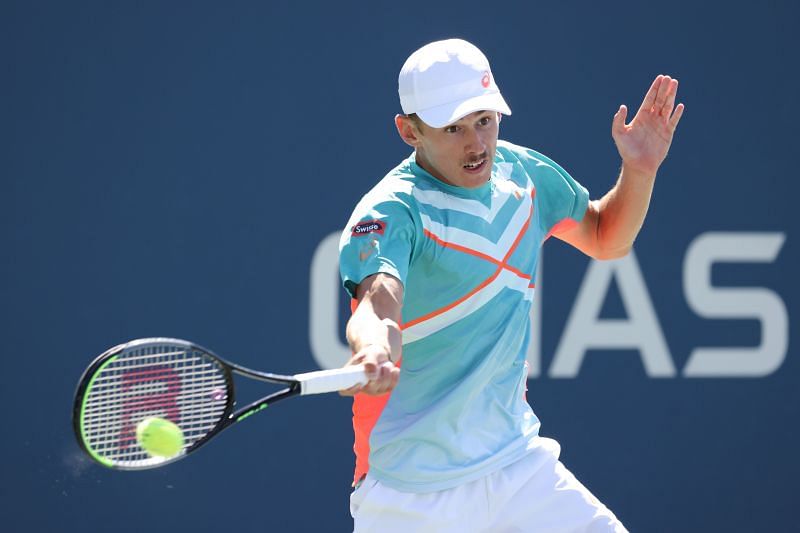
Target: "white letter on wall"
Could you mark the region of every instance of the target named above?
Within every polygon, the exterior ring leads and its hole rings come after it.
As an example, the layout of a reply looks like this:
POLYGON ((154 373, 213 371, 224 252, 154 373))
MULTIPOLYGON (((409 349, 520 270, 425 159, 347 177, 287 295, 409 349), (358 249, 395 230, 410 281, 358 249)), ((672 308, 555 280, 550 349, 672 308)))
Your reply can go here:
POLYGON ((721 233, 709 232, 699 236, 689 246, 684 262, 684 278, 683 282, 685 297, 693 311, 703 318, 754 319, 761 323, 761 344, 755 348, 724 347, 695 349, 691 354, 683 371, 685 377, 762 377, 770 374, 779 368, 784 361, 788 348, 788 313, 783 300, 773 291, 763 288, 713 288, 711 281, 712 266, 716 262, 774 262, 785 240, 785 233, 721 233))
POLYGON ((328 369, 341 367, 351 357, 351 351, 348 345, 339 339, 339 297, 343 290, 339 281, 338 268, 338 247, 340 232, 334 232, 321 241, 316 249, 311 262, 309 308, 309 337, 312 355, 321 368, 328 369))
POLYGON ((549 372, 550 377, 565 378, 574 378, 578 373, 586 351, 590 349, 638 349, 647 375, 651 377, 671 377, 675 375, 675 369, 662 331, 633 251, 626 256, 613 261, 591 261, 566 325, 549 372), (616 280, 628 319, 598 319, 612 279, 616 280))

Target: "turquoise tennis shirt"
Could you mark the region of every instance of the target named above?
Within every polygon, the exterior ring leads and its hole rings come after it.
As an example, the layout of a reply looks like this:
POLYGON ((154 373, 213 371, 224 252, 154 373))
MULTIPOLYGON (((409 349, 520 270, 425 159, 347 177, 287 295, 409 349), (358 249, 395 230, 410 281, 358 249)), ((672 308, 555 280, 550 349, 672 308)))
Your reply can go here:
POLYGON ((417 165, 413 154, 385 176, 357 205, 340 239, 340 269, 344 286, 352 297, 359 282, 375 272, 395 276, 404 286, 402 317, 403 352, 400 380, 371 428, 360 431, 359 402, 354 405, 355 434, 369 435, 369 474, 397 491, 422 492, 441 490, 478 479, 519 459, 535 447, 540 423, 525 399, 527 373, 525 357, 530 336, 530 310, 535 292, 534 278, 541 245, 553 231, 580 222, 588 206, 588 192, 554 161, 534 151, 498 140, 490 182, 472 190, 443 183, 417 165))

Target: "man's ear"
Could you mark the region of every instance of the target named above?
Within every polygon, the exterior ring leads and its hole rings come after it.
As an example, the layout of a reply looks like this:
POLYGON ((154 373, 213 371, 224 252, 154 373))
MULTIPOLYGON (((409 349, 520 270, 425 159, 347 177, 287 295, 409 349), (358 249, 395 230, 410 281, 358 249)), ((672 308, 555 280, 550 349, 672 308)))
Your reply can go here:
POLYGON ((419 145, 419 132, 412 120, 408 116, 397 114, 395 117, 395 123, 398 133, 403 141, 407 144, 415 148, 419 145))

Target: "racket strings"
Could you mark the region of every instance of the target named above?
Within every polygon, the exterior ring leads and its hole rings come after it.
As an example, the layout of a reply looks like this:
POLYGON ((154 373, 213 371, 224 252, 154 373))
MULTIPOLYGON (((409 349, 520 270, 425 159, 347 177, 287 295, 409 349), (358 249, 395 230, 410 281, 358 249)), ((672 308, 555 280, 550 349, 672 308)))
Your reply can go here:
MULTIPOLYGON (((86 408, 84 413, 100 412, 106 414, 120 404, 120 399, 128 405, 153 403, 158 401, 158 396, 143 396, 141 392, 142 386, 123 391, 113 388, 101 391, 94 395, 91 408, 86 408)), ((224 387, 224 379, 220 378, 218 370, 206 370, 192 373, 180 382, 181 392, 174 397, 180 400, 189 400, 193 398, 205 396, 205 387, 208 383, 210 378, 224 387)), ((163 388, 168 382, 165 380, 154 385, 158 387, 160 383, 163 388)), ((170 394, 169 390, 163 389, 163 394, 170 394)), ((100 385, 106 384, 104 380, 100 385)))
POLYGON ((184 448, 191 446, 213 430, 223 416, 229 401, 228 384, 224 370, 217 360, 199 350, 172 345, 149 344, 126 349, 100 367, 93 377, 85 393, 81 418, 84 443, 92 452, 118 466, 135 467, 153 465, 167 459, 150 456, 136 441, 136 426, 145 418, 155 416, 169 419, 180 427, 184 436, 184 448))

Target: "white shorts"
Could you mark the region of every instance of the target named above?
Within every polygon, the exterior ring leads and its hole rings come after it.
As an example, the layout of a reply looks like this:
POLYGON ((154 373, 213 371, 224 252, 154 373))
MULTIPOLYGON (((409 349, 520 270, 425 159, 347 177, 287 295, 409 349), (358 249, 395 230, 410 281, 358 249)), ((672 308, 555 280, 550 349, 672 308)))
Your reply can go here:
POLYGON ((411 493, 398 491, 384 485, 368 475, 362 484, 350 495, 350 507, 355 533, 442 533, 449 532, 534 533, 623 532, 627 531, 614 514, 590 493, 558 459, 559 445, 550 439, 542 439, 545 443, 520 460, 481 479, 450 489, 427 493, 411 493))

